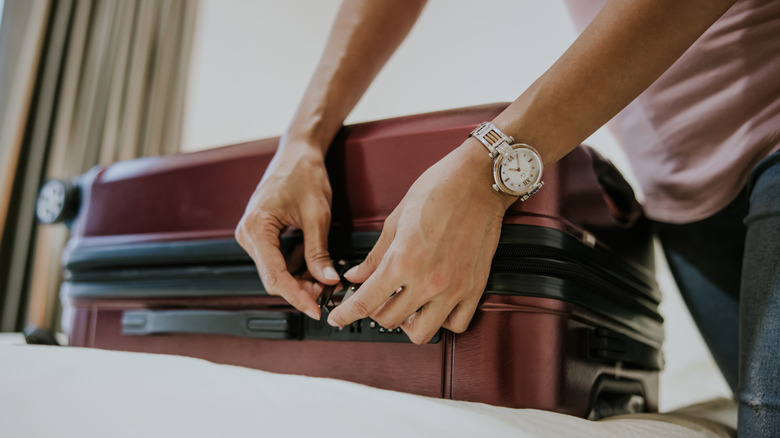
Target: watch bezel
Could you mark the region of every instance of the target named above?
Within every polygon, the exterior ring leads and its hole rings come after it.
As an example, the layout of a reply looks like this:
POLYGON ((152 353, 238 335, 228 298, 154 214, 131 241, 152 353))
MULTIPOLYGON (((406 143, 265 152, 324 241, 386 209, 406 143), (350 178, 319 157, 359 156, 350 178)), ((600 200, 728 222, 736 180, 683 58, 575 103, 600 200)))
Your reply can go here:
POLYGON ((527 195, 537 189, 541 182, 543 171, 543 166, 540 155, 534 148, 529 145, 520 143, 509 145, 508 150, 503 151, 496 156, 494 160, 493 176, 496 187, 501 191, 512 196, 519 197, 527 195), (518 149, 526 149, 532 153, 539 167, 539 173, 532 183, 524 190, 520 191, 514 190, 506 186, 500 177, 500 172, 501 164, 511 151, 517 150, 518 149))

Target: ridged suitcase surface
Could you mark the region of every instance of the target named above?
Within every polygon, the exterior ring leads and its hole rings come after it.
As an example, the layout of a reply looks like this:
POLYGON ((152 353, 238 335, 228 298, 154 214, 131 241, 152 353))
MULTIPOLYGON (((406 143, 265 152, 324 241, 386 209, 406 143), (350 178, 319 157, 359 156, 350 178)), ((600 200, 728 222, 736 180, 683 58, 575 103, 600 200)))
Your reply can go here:
MULTIPOLYGON (((443 330, 425 346, 412 345, 403 333, 387 331, 366 318, 340 330, 302 316, 283 300, 266 294, 250 259, 233 240, 233 231, 279 140, 269 139, 195 153, 127 161, 92 171, 76 180, 81 199, 71 224, 72 236, 63 258, 68 280, 63 284, 62 297, 69 311, 71 345, 185 355, 276 372, 332 377, 418 394, 508 406, 544 409, 593 418, 634 409, 657 409, 657 379, 661 365, 662 320, 657 311, 660 296, 654 280, 650 235, 632 191, 612 165, 588 147, 580 147, 544 172, 545 187, 537 195, 508 209, 484 297, 467 332, 459 335, 443 330)), ((506 105, 496 104, 365 123, 343 128, 326 158, 334 194, 330 247, 333 258, 348 264, 358 263, 376 241, 384 220, 422 172, 461 143, 478 123, 494 118, 506 105)), ((289 251, 302 240, 293 229, 282 236, 283 250, 289 251)))

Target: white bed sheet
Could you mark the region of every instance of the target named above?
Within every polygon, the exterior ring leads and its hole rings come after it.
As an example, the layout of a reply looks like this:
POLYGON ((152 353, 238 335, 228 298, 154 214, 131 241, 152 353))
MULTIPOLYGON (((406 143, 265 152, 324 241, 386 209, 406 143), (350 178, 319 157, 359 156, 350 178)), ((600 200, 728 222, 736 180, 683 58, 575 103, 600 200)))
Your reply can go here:
POLYGON ((133 437, 160 436, 171 437, 334 436, 397 437, 401 436, 578 437, 733 437, 734 407, 729 400, 721 400, 672 413, 626 416, 595 422, 549 412, 503 408, 474 403, 442 400, 377 389, 338 380, 276 374, 176 356, 118 352, 68 347, 0 345, 0 437, 133 437))

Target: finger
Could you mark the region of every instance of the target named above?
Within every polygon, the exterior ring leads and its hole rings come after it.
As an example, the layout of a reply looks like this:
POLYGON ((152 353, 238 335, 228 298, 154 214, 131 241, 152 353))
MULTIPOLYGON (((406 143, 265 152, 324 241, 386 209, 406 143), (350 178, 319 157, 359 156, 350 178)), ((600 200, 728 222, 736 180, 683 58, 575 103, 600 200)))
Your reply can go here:
MULTIPOLYGON (((489 275, 491 265, 487 264, 480 269, 478 268, 475 273, 476 280, 470 291, 465 294, 463 298, 450 313, 443 325, 443 327, 455 333, 462 333, 467 329, 475 314, 485 290, 489 275)), ((498 238, 491 239, 487 239, 483 244, 479 252, 482 254, 481 259, 482 261, 492 260, 497 246, 498 238)))
POLYGON ((273 295, 280 295, 295 308, 313 318, 319 320, 320 316, 319 308, 312 296, 304 290, 287 270, 285 261, 278 246, 279 242, 277 235, 272 238, 266 233, 261 233, 258 238, 253 239, 255 244, 253 258, 257 267, 260 278, 267 292, 273 295))
POLYGON ((395 233, 395 228, 389 229, 385 226, 379 238, 372 249, 363 261, 359 264, 349 269, 343 276, 352 283, 363 283, 374 273, 381 262, 389 247, 393 240, 395 233))
POLYGON ((395 329, 408 319, 411 315, 418 311, 425 303, 424 299, 414 293, 407 287, 399 290, 393 295, 374 312, 369 316, 381 326, 387 329, 395 329))
POLYGON ((475 298, 471 296, 457 305, 452 310, 447 318, 441 326, 455 333, 463 333, 468 327, 473 318, 480 301, 481 295, 480 293, 475 298))
POLYGON ((304 218, 302 228, 304 240, 304 254, 308 269, 317 280, 325 284, 332 285, 337 283, 341 279, 332 264, 328 249, 327 241, 330 222, 330 214, 328 209, 327 213, 316 215, 311 215, 304 218))
POLYGON ((442 326, 447 317, 451 312, 453 306, 443 301, 434 301, 425 305, 416 313, 411 316, 400 326, 414 344, 421 345, 428 343, 442 326))
POLYGON ((299 274, 291 273, 296 280, 305 280, 311 282, 318 283, 316 279, 313 276, 308 270, 306 270, 299 274))
MULTIPOLYGON (((401 278, 394 278, 390 270, 381 268, 364 283, 360 287, 353 295, 331 311, 328 319, 328 323, 333 326, 344 326, 360 319, 367 317, 376 311, 401 285, 401 278)), ((385 264, 381 266, 386 266, 389 264, 385 264)))
POLYGON ((300 279, 296 279, 301 290, 305 291, 314 301, 321 295, 323 290, 325 286, 321 283, 315 281, 300 279))

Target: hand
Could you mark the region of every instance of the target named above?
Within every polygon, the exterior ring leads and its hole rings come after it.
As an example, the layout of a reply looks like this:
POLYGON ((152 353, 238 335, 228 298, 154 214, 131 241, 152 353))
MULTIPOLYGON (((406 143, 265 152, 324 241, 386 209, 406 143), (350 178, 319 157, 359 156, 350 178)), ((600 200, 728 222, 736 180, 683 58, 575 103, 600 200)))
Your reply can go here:
POLYGON ((251 198, 235 232, 236 239, 252 258, 256 264, 261 280, 269 294, 283 296, 293 307, 318 320, 321 314, 315 300, 322 290, 324 284, 336 284, 340 280, 332 265, 327 246, 327 239, 330 222, 330 209, 332 194, 322 152, 318 149, 300 142, 296 143, 286 142, 284 140, 251 198), (304 242, 304 256, 309 274, 295 279, 288 270, 288 263, 281 253, 279 235, 287 226, 300 228, 303 232, 304 242))
POLYGON ((380 238, 363 263, 351 269, 345 276, 350 282, 363 283, 356 293, 332 311, 328 321, 331 325, 342 326, 369 316, 387 329, 402 328, 415 344, 427 343, 441 326, 458 333, 463 332, 471 321, 487 281, 492 259, 498 243, 504 212, 515 199, 492 190, 492 165, 482 145, 471 139, 425 172, 412 186, 405 197, 385 222, 380 238))

